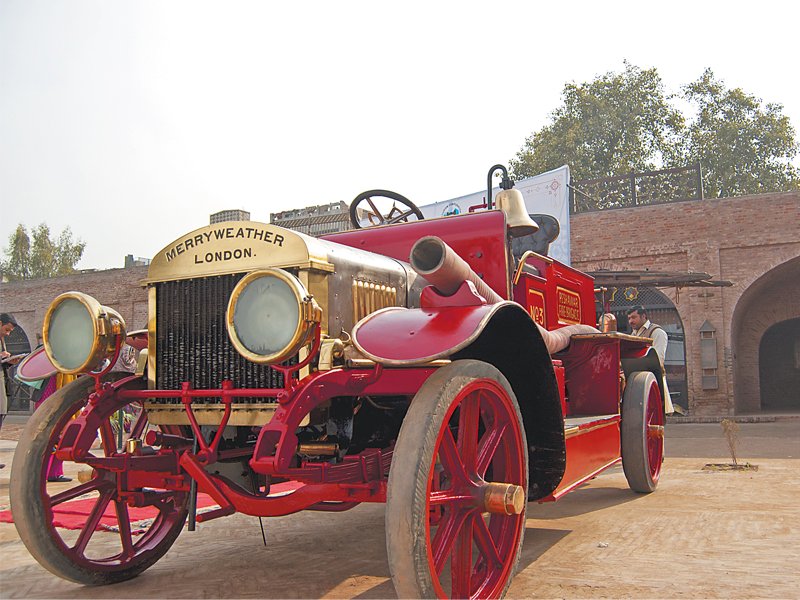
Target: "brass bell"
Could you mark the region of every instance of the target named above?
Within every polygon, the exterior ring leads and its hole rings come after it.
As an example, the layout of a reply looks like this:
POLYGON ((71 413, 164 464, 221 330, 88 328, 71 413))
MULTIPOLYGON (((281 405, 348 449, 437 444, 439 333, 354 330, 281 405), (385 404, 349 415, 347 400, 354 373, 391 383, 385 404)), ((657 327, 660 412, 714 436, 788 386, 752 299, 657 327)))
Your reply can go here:
POLYGON ((519 237, 532 234, 539 230, 538 224, 530 218, 526 208, 522 194, 518 190, 513 189, 502 190, 498 193, 495 199, 495 205, 497 209, 501 210, 505 213, 507 224, 511 237, 519 237))

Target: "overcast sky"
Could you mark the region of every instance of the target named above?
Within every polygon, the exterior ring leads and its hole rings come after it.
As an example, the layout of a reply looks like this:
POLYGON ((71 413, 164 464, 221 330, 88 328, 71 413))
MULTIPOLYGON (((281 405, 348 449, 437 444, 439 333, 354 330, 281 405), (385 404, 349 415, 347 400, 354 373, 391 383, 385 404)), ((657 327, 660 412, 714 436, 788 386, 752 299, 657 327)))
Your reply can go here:
POLYGON ((147 258, 184 233, 208 223, 209 213, 232 208, 249 210, 253 219, 268 222, 270 212, 350 199, 371 187, 395 190, 421 205, 482 190, 488 169, 513 157, 531 133, 546 124, 566 82, 584 82, 610 70, 622 71, 624 58, 642 68, 656 67, 670 92, 697 78, 707 66, 730 87, 740 87, 766 101, 782 103, 795 128, 800 128, 800 83, 797 76, 798 18, 788 2, 551 2, 389 2, 82 1, 0 0, 0 248, 20 222, 31 228, 44 220, 55 234, 67 226, 88 244, 79 268, 121 268, 126 253, 147 258))

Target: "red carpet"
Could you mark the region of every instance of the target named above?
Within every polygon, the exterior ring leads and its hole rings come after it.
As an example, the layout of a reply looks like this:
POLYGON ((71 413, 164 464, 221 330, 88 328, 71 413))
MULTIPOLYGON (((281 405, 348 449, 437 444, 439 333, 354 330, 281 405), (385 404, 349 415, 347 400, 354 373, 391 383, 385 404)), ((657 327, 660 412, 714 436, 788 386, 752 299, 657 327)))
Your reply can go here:
MULTIPOLYGON (((82 529, 88 515, 94 507, 96 502, 95 497, 87 499, 78 499, 62 503, 54 509, 54 523, 56 527, 68 529, 82 529)), ((132 528, 135 533, 140 533, 146 530, 147 522, 155 517, 158 511, 153 507, 127 507, 131 523, 140 525, 132 528)), ((112 501, 106 508, 97 529, 109 531, 118 531, 118 525, 115 506, 112 501)), ((275 484, 271 487, 270 495, 280 496, 293 491, 302 485, 297 482, 291 481, 275 484)), ((215 501, 209 495, 198 492, 197 505, 198 512, 202 512, 206 509, 217 506, 215 501)), ((2 510, 0 514, 0 523, 13 523, 13 517, 10 510, 2 510)))
MULTIPOLYGON (((87 517, 96 504, 96 498, 70 500, 59 505, 54 510, 54 523, 56 527, 68 529, 82 529, 87 517)), ((143 523, 154 518, 157 514, 157 509, 153 507, 127 507, 131 523, 141 523, 141 527, 134 527, 134 533, 141 531, 147 523, 143 523)), ((118 526, 115 505, 112 501, 106 508, 98 526, 97 530, 105 530, 118 531, 118 526)), ((198 510, 216 505, 215 501, 207 494, 199 493, 197 501, 198 510)), ((13 523, 11 510, 0 511, 0 522, 7 523, 13 523)))

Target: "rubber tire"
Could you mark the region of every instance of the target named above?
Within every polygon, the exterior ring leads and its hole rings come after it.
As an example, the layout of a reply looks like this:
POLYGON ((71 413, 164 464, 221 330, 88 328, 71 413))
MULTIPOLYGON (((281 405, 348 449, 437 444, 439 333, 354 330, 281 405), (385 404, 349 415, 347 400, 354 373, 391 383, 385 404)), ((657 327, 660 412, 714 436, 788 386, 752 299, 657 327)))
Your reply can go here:
MULTIPOLYGON (((623 396, 621 426, 621 447, 623 470, 630 488, 639 493, 651 493, 656 489, 660 475, 661 464, 656 466, 654 478, 651 468, 648 438, 647 407, 653 385, 659 404, 658 410, 664 415, 657 381, 652 372, 633 372, 627 382, 623 396)), ((661 439, 662 446, 660 455, 663 460, 663 435, 661 439)))
MULTIPOLYGON (((60 550, 59 542, 53 539, 47 523, 47 516, 42 502, 40 482, 44 479, 43 469, 46 468, 45 453, 50 451, 49 441, 54 429, 64 417, 74 414, 84 405, 94 386, 94 378, 83 376, 58 390, 35 411, 27 423, 16 449, 11 472, 9 494, 14 523, 19 535, 29 552, 41 565, 57 576, 76 583, 88 585, 100 585, 116 583, 134 578, 158 561, 174 543, 181 531, 188 511, 184 510, 183 517, 178 519, 169 533, 159 544, 131 566, 115 571, 94 571, 77 564, 60 550)), ((125 373, 111 373, 104 381, 114 381, 130 374, 125 373)))
POLYGON ((386 197, 406 205, 417 217, 419 221, 425 219, 420 209, 410 200, 398 193, 392 191, 376 189, 363 192, 356 196, 350 205, 349 210, 350 219, 351 223, 355 229, 361 229, 362 227, 357 217, 357 207, 361 200, 374 196, 386 197))
MULTIPOLYGON (((475 379, 489 378, 499 382, 512 400, 521 431, 523 447, 528 448, 522 418, 514 392, 504 375, 492 365, 478 360, 459 360, 441 368, 426 381, 416 394, 404 419, 394 451, 389 475, 385 521, 388 564, 398 598, 436 598, 435 589, 428 567, 427 544, 424 525, 428 515, 420 508, 426 505, 427 477, 418 476, 432 463, 436 441, 445 416, 453 399, 466 384, 475 379)), ((525 531, 525 510, 523 510, 521 531, 509 576, 499 596, 505 595, 518 565, 525 531)), ((523 452, 525 482, 524 487, 527 493, 528 473, 528 454, 523 452)))

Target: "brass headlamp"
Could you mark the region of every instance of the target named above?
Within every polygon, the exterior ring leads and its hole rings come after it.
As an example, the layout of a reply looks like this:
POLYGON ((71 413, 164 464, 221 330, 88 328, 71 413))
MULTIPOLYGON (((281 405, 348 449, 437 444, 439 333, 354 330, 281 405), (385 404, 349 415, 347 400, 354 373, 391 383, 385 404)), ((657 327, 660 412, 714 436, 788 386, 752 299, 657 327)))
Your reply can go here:
POLYGON ((226 314, 226 326, 230 340, 238 352, 247 359, 258 364, 275 364, 294 356, 302 347, 310 342, 315 329, 322 317, 322 310, 300 281, 293 275, 282 269, 270 268, 249 273, 237 283, 231 294, 226 314))
POLYGON ((106 359, 114 355, 118 339, 126 336, 125 322, 118 312, 102 305, 94 298, 86 294, 72 291, 61 294, 51 303, 45 315, 43 327, 43 338, 46 353, 53 365, 60 371, 67 374, 76 374, 94 370, 106 359))

